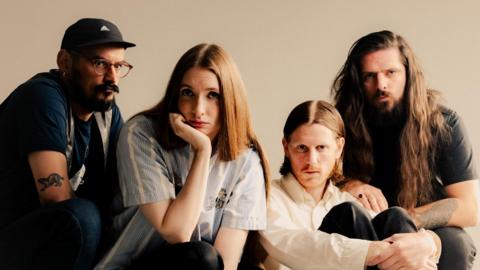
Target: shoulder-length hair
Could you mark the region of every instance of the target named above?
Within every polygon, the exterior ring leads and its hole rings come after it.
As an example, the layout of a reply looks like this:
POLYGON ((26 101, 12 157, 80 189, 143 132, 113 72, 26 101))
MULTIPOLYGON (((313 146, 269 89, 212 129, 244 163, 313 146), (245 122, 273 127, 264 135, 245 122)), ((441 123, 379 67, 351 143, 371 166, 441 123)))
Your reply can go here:
POLYGON ((247 103, 245 87, 237 67, 228 53, 218 45, 212 44, 200 44, 193 47, 181 56, 174 69, 168 83, 165 95, 157 105, 138 114, 151 118, 156 123, 155 127, 158 141, 165 149, 172 150, 183 146, 187 143, 174 133, 169 123, 169 113, 178 111, 178 102, 181 82, 186 72, 193 67, 201 67, 209 70, 216 75, 220 86, 220 104, 221 126, 216 138, 213 142, 220 160, 227 161, 236 159, 247 148, 253 148, 260 156, 268 195, 269 171, 268 161, 262 147, 259 143, 253 130, 250 114, 247 103))
MULTIPOLYGON (((328 128, 335 134, 336 138, 345 138, 345 130, 343 121, 339 113, 333 105, 325 101, 317 101, 309 100, 297 105, 289 114, 283 129, 283 137, 286 141, 290 141, 291 136, 298 127, 304 124, 320 124, 328 128)), ((343 180, 343 151, 341 157, 337 160, 329 178, 333 183, 337 183, 343 180)), ((279 172, 282 176, 292 172, 290 160, 284 155, 284 160, 279 172)))
POLYGON ((347 59, 334 80, 331 91, 337 107, 345 122, 347 135, 345 154, 345 175, 368 182, 373 174, 374 166, 372 143, 366 124, 364 113, 366 102, 361 76, 361 62, 364 56, 375 51, 391 48, 397 48, 400 53, 402 62, 406 70, 406 84, 402 102, 405 110, 406 121, 400 136, 400 154, 399 159, 400 165, 400 187, 397 199, 398 205, 408 209, 430 202, 432 198, 433 189, 432 184, 434 161, 436 157, 436 146, 439 141, 448 139, 448 128, 445 124, 439 104, 440 94, 433 90, 427 88, 422 70, 413 51, 404 38, 390 31, 385 30, 366 35, 355 42, 350 49, 347 59))

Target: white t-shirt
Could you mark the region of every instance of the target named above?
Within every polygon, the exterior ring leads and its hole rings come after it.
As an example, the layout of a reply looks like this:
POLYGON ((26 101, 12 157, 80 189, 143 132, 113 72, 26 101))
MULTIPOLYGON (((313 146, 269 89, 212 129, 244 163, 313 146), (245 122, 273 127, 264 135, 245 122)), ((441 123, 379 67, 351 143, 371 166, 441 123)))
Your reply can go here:
MULTIPOLYGON (((119 236, 115 244, 98 265, 95 269, 121 269, 130 264, 133 259, 147 250, 157 248, 165 243, 161 236, 150 224, 139 210, 138 206, 143 204, 174 199, 186 180, 194 155, 190 145, 170 151, 165 150, 156 140, 153 120, 144 116, 137 116, 126 123, 121 131, 117 148, 117 153, 119 180, 123 204, 127 209, 114 218, 114 229, 119 232, 119 236)), ((191 237, 192 241, 205 241, 213 244, 220 227, 247 230, 261 230, 266 228, 266 209, 265 188, 263 170, 259 156, 253 149, 247 149, 235 160, 226 162, 219 160, 217 154, 213 154, 211 158, 205 198, 198 223, 191 237)))

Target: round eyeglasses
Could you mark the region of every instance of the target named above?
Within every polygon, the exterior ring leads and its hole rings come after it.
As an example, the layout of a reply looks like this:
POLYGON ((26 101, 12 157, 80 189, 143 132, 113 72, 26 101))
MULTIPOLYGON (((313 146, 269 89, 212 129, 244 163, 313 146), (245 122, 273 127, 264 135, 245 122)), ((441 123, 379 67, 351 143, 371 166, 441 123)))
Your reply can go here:
POLYGON ((130 71, 133 67, 132 65, 125 61, 117 62, 118 63, 113 63, 105 59, 99 58, 95 58, 89 57, 79 52, 71 50, 70 53, 72 53, 76 55, 78 55, 87 59, 92 63, 94 70, 98 75, 103 75, 107 73, 111 68, 113 66, 117 75, 121 78, 123 78, 127 76, 130 71))

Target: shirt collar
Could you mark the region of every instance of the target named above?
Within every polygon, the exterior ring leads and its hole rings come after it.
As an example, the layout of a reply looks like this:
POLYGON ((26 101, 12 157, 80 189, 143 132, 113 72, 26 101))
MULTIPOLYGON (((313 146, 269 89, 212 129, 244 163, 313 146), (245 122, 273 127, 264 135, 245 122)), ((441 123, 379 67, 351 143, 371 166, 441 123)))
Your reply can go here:
MULTIPOLYGON (((292 199, 295 203, 300 204, 311 203, 316 204, 316 203, 312 196, 307 192, 305 190, 302 185, 298 182, 293 174, 289 173, 280 179, 280 185, 292 199)), ((327 185, 326 191, 322 199, 319 203, 320 204, 326 201, 332 196, 333 196, 335 191, 335 187, 330 180, 327 185)))

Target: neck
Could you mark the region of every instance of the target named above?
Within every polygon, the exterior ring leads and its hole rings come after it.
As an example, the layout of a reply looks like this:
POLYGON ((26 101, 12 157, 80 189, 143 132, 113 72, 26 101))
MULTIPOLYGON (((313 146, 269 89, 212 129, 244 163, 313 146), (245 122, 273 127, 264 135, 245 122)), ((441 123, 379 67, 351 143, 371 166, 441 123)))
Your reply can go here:
POLYGON ((89 120, 93 113, 92 111, 86 109, 79 104, 72 100, 71 101, 72 113, 79 119, 86 122, 87 121, 89 120))
POLYGON ((311 195, 314 199, 316 203, 319 203, 323 198, 327 188, 328 180, 322 185, 317 187, 305 188, 305 191, 311 195))

